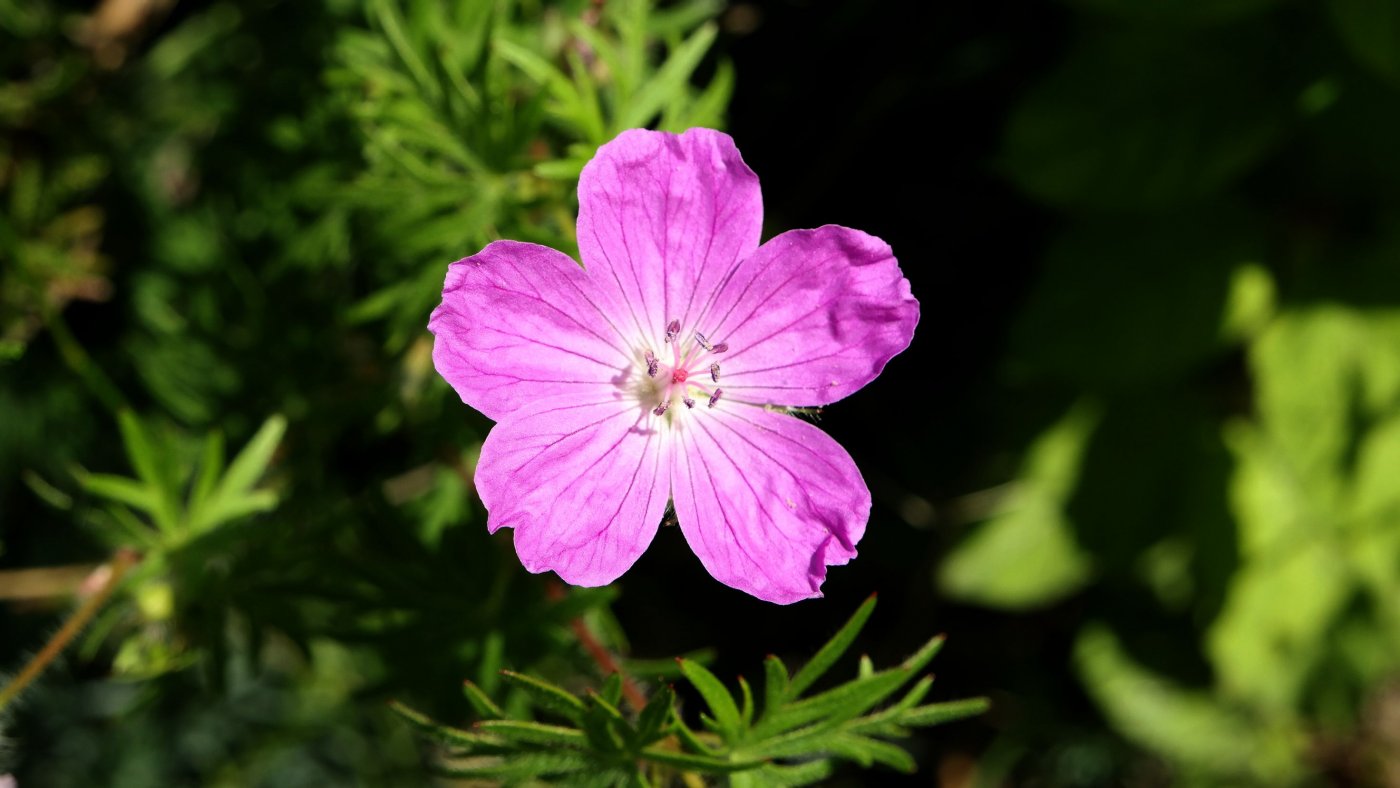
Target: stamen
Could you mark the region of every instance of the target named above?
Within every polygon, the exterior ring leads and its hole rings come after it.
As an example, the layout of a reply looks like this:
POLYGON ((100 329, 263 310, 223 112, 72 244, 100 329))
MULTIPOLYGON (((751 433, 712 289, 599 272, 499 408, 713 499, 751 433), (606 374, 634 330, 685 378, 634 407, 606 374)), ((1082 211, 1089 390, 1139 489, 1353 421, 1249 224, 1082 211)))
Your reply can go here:
POLYGON ((665 343, 673 343, 679 334, 681 329, 680 321, 677 319, 672 319, 668 324, 666 329, 665 343))
POLYGON ((722 389, 716 388, 712 395, 709 397, 708 407, 713 408, 720 399, 722 395, 722 389))
POLYGON ((709 370, 713 382, 718 383, 720 378, 720 365, 717 363, 711 363, 709 370))
POLYGON ((729 346, 728 347, 727 343, 722 342, 717 344, 710 348, 711 352, 718 354, 727 351, 729 346))
POLYGON ((657 407, 652 410, 653 414, 657 416, 662 416, 667 410, 670 404, 670 400, 663 400, 657 407))
POLYGON ((654 378, 657 374, 659 366, 659 362, 652 350, 648 349, 645 353, 645 359, 647 366, 648 375, 654 378))
POLYGON ((707 351, 711 351, 712 347, 703 333, 697 332, 695 334, 695 338, 700 345, 707 351))
POLYGON ((683 402, 688 409, 693 409, 695 406, 695 401, 688 397, 684 397, 683 402))

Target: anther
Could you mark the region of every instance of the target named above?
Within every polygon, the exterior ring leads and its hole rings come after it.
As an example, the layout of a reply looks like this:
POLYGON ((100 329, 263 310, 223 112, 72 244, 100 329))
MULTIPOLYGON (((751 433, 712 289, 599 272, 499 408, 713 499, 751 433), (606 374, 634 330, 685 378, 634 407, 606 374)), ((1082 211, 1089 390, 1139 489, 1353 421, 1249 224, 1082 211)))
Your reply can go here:
POLYGON ((648 349, 645 353, 645 359, 647 366, 647 371, 649 376, 654 378, 657 374, 659 366, 658 360, 653 351, 648 349))
POLYGON ((665 341, 668 343, 674 342, 676 338, 679 334, 681 329, 680 321, 677 319, 673 319, 668 324, 666 328, 666 334, 665 341))
POLYGON ((695 406, 695 401, 688 397, 683 398, 683 402, 687 408, 693 409, 695 406))
POLYGON ((727 343, 722 342, 717 344, 710 348, 711 352, 718 354, 727 351, 728 347, 727 343))
POLYGON ((716 388, 712 395, 710 397, 708 403, 708 407, 713 408, 720 399, 722 395, 722 389, 716 388))
POLYGON ((709 370, 713 382, 718 383, 720 378, 720 365, 717 363, 711 363, 709 370))
POLYGON ((655 416, 662 416, 666 412, 670 404, 670 400, 664 400, 652 411, 655 416))
POLYGON ((700 345, 707 351, 712 351, 712 346, 708 341, 704 334, 697 332, 695 334, 695 338, 700 345))

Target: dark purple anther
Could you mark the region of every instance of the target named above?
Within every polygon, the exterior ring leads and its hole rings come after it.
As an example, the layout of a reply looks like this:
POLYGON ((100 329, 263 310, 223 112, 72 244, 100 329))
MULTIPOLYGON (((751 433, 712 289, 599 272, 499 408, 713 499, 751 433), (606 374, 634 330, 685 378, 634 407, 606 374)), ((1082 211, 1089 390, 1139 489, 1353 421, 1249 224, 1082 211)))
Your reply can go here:
POLYGON ((713 408, 720 399, 722 395, 722 389, 717 388, 709 398, 708 407, 713 408))
POLYGON ((645 359, 647 366, 648 375, 653 378, 656 377, 658 371, 659 365, 658 359, 652 351, 648 349, 645 353, 645 359))
POLYGON ((720 376, 720 365, 717 363, 711 363, 709 370, 713 382, 718 383, 720 376))
POLYGON ((680 321, 677 319, 673 319, 668 324, 666 328, 666 334, 665 341, 668 343, 674 342, 681 330, 680 321))

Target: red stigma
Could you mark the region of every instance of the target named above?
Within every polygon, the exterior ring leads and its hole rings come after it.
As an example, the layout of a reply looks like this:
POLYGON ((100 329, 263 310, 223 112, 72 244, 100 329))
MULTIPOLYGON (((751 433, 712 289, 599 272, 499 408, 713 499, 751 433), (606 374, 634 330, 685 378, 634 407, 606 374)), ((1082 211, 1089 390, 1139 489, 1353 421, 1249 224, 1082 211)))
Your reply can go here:
POLYGON ((674 370, 672 378, 673 383, 684 383, 688 377, 688 371, 682 368, 678 368, 674 370))

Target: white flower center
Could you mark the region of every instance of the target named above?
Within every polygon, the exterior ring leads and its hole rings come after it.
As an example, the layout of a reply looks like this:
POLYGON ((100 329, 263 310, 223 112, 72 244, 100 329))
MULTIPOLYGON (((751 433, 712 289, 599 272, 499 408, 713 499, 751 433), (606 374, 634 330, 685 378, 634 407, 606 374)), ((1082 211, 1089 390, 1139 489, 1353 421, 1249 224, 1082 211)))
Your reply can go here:
POLYGON ((638 394, 645 404, 654 404, 652 414, 669 420, 672 406, 679 405, 687 409, 694 409, 698 400, 706 400, 709 408, 715 407, 724 393, 718 386, 721 370, 716 357, 729 349, 726 342, 715 343, 698 330, 688 339, 682 339, 680 320, 672 319, 666 327, 665 344, 669 346, 669 363, 662 357, 667 354, 664 347, 660 355, 650 347, 646 348, 642 357, 644 372, 638 394))

